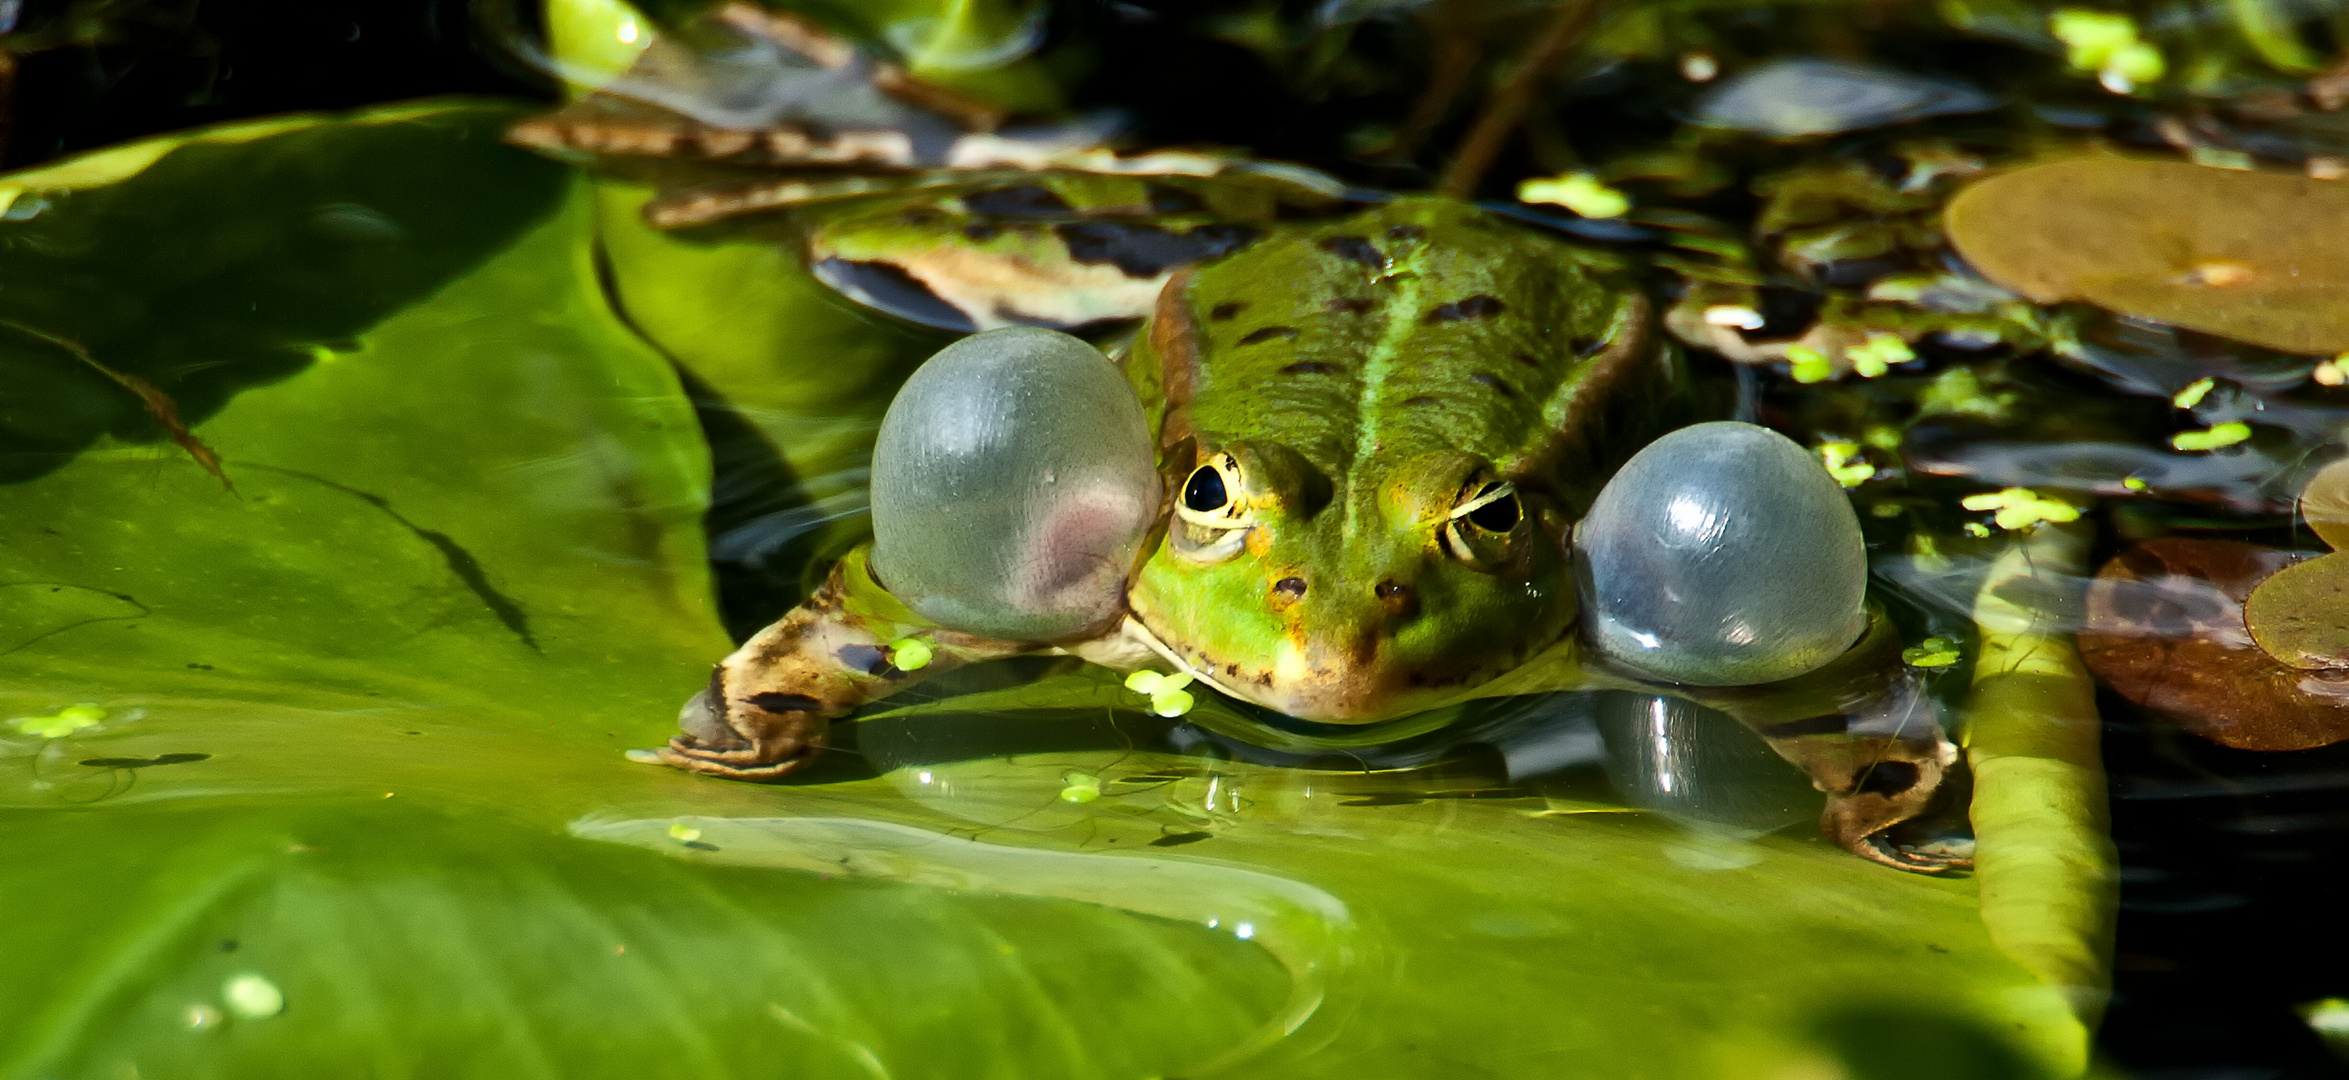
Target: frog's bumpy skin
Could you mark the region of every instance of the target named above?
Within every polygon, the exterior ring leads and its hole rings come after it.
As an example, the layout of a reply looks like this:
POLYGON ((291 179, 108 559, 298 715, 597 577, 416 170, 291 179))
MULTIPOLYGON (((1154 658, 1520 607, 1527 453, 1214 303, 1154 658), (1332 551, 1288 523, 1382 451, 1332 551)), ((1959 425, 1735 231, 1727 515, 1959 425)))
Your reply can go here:
POLYGON ((1134 389, 1100 352, 1074 336, 1017 326, 974 335, 946 347, 924 364, 895 396, 880 429, 872 465, 873 567, 887 588, 917 612, 950 629, 1018 642, 1065 638, 1099 625, 1121 611, 1126 579, 1161 503, 1150 432, 1134 389))
POLYGON ((1576 532, 1576 570, 1583 598, 1584 633, 1597 652, 1639 672, 1677 682, 1711 686, 1750 685, 1800 676, 1841 655, 1865 628, 1866 555, 1857 519, 1838 485, 1810 455, 1788 438, 1755 425, 1727 421, 1700 424, 1672 432, 1639 452, 1604 487, 1576 532))

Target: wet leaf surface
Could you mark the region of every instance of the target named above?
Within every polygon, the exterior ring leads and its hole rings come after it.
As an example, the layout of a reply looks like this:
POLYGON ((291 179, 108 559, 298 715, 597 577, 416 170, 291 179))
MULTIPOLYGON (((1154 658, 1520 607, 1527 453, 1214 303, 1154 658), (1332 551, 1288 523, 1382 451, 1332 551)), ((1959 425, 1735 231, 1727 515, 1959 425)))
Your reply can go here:
POLYGON ((2077 641, 2088 668, 2123 697, 2163 715, 2187 730, 2230 748, 2260 750, 2303 750, 2349 739, 2349 682, 2285 665, 2258 646, 2245 623, 2243 603, 2261 583, 2307 556, 2231 540, 2164 538, 2137 545, 2105 564, 2088 590, 2088 628, 2077 641))
POLYGON ((2080 299, 2131 316, 2198 330, 2290 352, 2328 354, 2349 351, 2349 248, 2336 242, 2349 228, 2349 185, 2291 175, 2212 168, 2171 161, 2087 158, 2026 166, 1974 183, 1952 200, 1944 217, 1952 242, 1971 264, 1994 281, 2041 304, 2080 299))
MULTIPOLYGON (((599 207, 587 189, 519 153, 420 154, 399 126, 325 123, 238 145, 259 182, 213 213, 259 223, 308 214, 352 172, 469 198, 484 254, 270 381, 227 386, 193 425, 238 487, 233 494, 167 442, 98 434, 0 488, 0 717, 33 720, 0 731, 0 808, 15 854, 1 875, 0 1074, 56 1076, 328 1074, 360 1059, 382 1076, 1432 1076, 1574 1061, 1589 1076, 1724 1074, 1820 1060, 1875 1061, 1923 1038, 1999 1077, 2077 1071, 2087 1038, 2062 996, 1997 949, 1983 928, 1973 883, 1899 875, 1794 833, 1725 838, 1620 806, 1548 801, 1484 784, 1471 796, 1366 802, 1330 774, 1136 750, 1091 709, 1051 720, 1052 746, 1022 752, 971 705, 925 711, 938 726, 894 757, 840 754, 803 784, 766 788, 629 765, 622 749, 655 744, 725 650, 702 550, 709 463, 697 417, 734 416, 780 461, 849 469, 865 403, 808 404, 823 382, 694 322, 685 290, 650 292, 671 249, 640 245, 635 312, 690 354, 684 377, 606 306, 592 252, 599 207), (786 408, 840 423, 799 432, 786 408)), ((396 246, 372 262, 258 264, 247 334, 302 344, 323 332, 292 302, 399 258, 396 246)), ((0 295, 0 315, 36 326, 170 285, 141 259, 87 264, 77 287, 0 295)), ((746 319, 756 341, 793 341, 793 310, 847 344, 855 317, 789 286, 746 319)), ((686 282, 773 258, 777 248, 740 240, 676 255, 686 282)), ((510 113, 447 107, 418 122, 488 133, 510 113)), ((175 215, 177 190, 161 185, 123 228, 175 215)))

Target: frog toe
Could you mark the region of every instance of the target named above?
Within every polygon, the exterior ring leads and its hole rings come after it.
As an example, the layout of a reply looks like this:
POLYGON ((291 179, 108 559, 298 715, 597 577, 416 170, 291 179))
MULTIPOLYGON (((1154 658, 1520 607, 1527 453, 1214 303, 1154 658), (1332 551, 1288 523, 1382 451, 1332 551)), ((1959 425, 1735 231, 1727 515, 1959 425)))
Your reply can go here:
POLYGON ((1946 848, 1939 845, 1912 847, 1897 843, 1881 832, 1845 840, 1843 846, 1861 857, 1883 865, 1910 872, 1931 875, 1950 875, 1971 871, 1974 863, 1970 844, 1957 848, 1946 848))
POLYGON ((726 703, 721 675, 685 703, 678 716, 679 731, 666 746, 650 751, 630 751, 629 759, 732 779, 765 782, 781 779, 815 759, 820 753, 829 722, 806 702, 795 700, 785 707, 775 701, 780 695, 755 695, 737 707, 726 703))
POLYGON ((707 746, 690 734, 680 733, 664 746, 648 753, 631 751, 631 759, 729 779, 757 782, 770 782, 782 779, 813 761, 821 752, 821 742, 792 739, 747 742, 738 746, 707 746))

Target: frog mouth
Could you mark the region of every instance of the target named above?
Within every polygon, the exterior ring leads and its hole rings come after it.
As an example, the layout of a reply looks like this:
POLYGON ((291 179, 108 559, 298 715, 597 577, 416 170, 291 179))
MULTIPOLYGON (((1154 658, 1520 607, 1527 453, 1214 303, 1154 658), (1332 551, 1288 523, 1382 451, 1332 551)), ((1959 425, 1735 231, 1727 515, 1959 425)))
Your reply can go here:
MULTIPOLYGON (((1432 687, 1412 693, 1390 685, 1367 664, 1357 677, 1299 672, 1292 675, 1275 669, 1254 670, 1236 665, 1216 665, 1212 657, 1188 658, 1164 642, 1144 621, 1130 613, 1120 626, 1123 636, 1201 683, 1230 698, 1270 709, 1297 719, 1323 724, 1354 725, 1377 723, 1420 710, 1431 702, 1426 700, 1432 687)), ((1435 696, 1449 698, 1452 694, 1438 692, 1435 696)))

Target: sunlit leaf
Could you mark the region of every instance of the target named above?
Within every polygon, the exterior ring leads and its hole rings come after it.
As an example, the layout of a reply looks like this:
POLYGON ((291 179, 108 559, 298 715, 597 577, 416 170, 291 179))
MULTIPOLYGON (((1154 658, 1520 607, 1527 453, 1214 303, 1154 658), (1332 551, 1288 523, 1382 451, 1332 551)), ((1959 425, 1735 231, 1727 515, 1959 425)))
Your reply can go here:
MULTIPOLYGON (((2288 666, 2317 672, 2349 668, 2349 557, 2335 553, 2282 569, 2255 588, 2245 604, 2245 618, 2251 634, 2262 649, 2288 666)), ((2316 533, 2338 549, 2341 537, 2349 534, 2349 521, 2344 521, 2345 503, 2349 503, 2349 462, 2336 462, 2317 473, 2303 491, 2298 504, 2303 518, 2316 533)))
POLYGON ((1994 281, 2041 304, 2080 299, 2135 317, 2187 327, 2289 352, 2332 354, 2349 349, 2349 249, 2335 240, 2349 230, 2349 185, 2284 174, 2219 169, 2174 162, 2115 158, 2058 161, 2023 167, 1972 184, 1951 201, 1944 217, 1951 240, 1970 263, 1994 281))
MULTIPOLYGON (((687 382, 612 309, 599 285, 595 228, 636 194, 591 194, 556 167, 493 145, 510 110, 442 106, 369 121, 296 123, 242 143, 165 146, 146 168, 95 189, 53 185, 42 213, 0 225, 0 243, 78 237, 85 256, 0 295, 0 316, 133 359, 172 356, 174 327, 215 328, 222 368, 179 367, 196 429, 238 487, 232 494, 132 411, 64 425, 0 485, 0 717, 37 723, 0 730, 0 807, 12 855, 0 873, 0 1075, 754 1076, 1425 1077, 1571 1067, 1578 1075, 1776 1075, 1834 1060, 1861 1067, 1922 1045, 1969 1077, 2061 1075, 2084 1067, 2087 1035, 2059 990, 2003 954, 1983 928, 1973 883, 1899 875, 1798 833, 1727 839, 1622 807, 1481 790, 1399 801, 1363 798, 1356 773, 1246 765, 1145 750, 1087 721, 1147 704, 1113 677, 1058 684, 1044 745, 962 703, 878 728, 795 786, 740 785, 630 764, 620 751, 657 742, 728 643, 714 613, 701 539, 709 462, 688 389, 801 406, 808 418, 867 415, 887 364, 843 366, 826 404, 822 351, 759 352, 795 338, 790 305, 719 268, 773 267, 788 294, 788 249, 745 242, 639 244, 630 314, 687 359, 687 382), (400 231, 365 257, 256 256, 193 282, 153 245, 295 244, 322 207, 400 231), (726 305, 694 307, 693 281, 750 306, 745 343, 726 339, 726 305), (107 312, 124 312, 157 341, 113 331, 107 312)), ((16 383, 25 423, 69 412, 84 388, 16 383)), ((815 327, 849 354, 889 360, 906 339, 860 347, 861 316, 815 327)), ((10 340, 10 361, 41 373, 74 359, 10 340)), ((774 417, 756 430, 780 448, 798 429, 774 417)))

